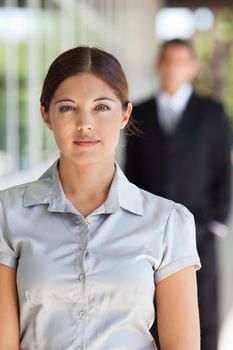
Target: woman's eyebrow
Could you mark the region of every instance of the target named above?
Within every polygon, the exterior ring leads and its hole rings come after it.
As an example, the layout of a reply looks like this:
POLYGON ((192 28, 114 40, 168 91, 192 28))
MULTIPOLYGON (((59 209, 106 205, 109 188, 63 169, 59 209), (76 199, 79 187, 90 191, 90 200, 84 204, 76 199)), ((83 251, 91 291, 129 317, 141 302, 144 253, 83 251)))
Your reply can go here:
MULTIPOLYGON (((55 104, 63 102, 71 102, 76 103, 76 101, 68 98, 62 98, 64 99, 60 99, 56 101, 55 100, 55 104)), ((94 99, 93 103, 94 102, 102 100, 108 100, 114 102, 115 102, 115 100, 109 97, 102 96, 104 97, 99 97, 95 99, 94 99)))
POLYGON ((62 102, 71 102, 75 103, 75 101, 71 99, 67 98, 63 98, 65 99, 60 99, 55 102, 55 104, 62 102))
POLYGON ((94 102, 102 100, 108 100, 114 102, 115 102, 115 100, 111 98, 107 97, 103 97, 105 96, 97 98, 92 102, 94 102))

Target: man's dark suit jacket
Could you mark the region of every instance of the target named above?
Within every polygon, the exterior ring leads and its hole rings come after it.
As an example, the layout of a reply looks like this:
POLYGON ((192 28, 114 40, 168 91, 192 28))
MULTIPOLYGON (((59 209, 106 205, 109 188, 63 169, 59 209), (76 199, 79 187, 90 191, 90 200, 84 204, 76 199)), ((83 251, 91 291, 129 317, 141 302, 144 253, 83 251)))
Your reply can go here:
POLYGON ((193 213, 197 224, 207 223, 211 220, 225 221, 229 210, 230 199, 231 175, 230 142, 228 121, 221 104, 208 98, 201 97, 193 93, 173 136, 166 136, 159 124, 156 102, 153 98, 135 107, 133 111, 133 116, 142 132, 141 136, 132 135, 127 138, 126 165, 125 171, 130 181, 138 186, 155 194, 171 199, 184 205, 193 213))
MULTIPOLYGON (((193 93, 175 131, 172 136, 166 136, 159 124, 156 100, 153 98, 135 107, 133 111, 133 116, 142 132, 141 136, 129 136, 127 140, 126 161, 125 172, 131 182, 148 191, 183 204, 194 214, 197 230, 197 245, 203 267, 198 273, 198 284, 199 306, 202 336, 202 350, 217 350, 218 316, 218 290, 217 261, 215 249, 215 241, 209 231, 208 226, 209 221, 214 220, 224 222, 228 214, 231 194, 231 168, 229 128, 227 119, 224 113, 222 105, 210 99, 201 97, 193 93)), ((156 320, 150 331, 159 347, 156 320)))

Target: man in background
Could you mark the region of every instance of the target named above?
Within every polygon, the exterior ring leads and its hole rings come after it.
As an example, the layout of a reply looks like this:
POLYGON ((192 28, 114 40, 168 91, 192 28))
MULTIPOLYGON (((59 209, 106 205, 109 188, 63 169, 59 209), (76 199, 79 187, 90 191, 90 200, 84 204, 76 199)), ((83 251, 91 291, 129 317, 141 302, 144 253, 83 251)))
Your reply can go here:
MULTIPOLYGON (((231 174, 230 143, 228 122, 221 104, 208 98, 199 96, 195 93, 191 82, 196 76, 198 68, 193 49, 189 42, 177 38, 163 43, 161 50, 158 65, 161 86, 159 94, 134 108, 133 117, 142 132, 141 136, 132 135, 128 137, 126 156, 126 174, 130 180, 140 187, 153 193, 181 203, 187 207, 193 214, 195 218, 197 233, 197 246, 203 267, 197 274, 202 344, 201 350, 217 350, 218 320, 218 276, 216 256, 216 237, 221 237, 226 234, 227 228, 224 223, 229 212, 231 188, 231 174)), ((154 326, 151 331, 156 338, 156 327, 154 326)))

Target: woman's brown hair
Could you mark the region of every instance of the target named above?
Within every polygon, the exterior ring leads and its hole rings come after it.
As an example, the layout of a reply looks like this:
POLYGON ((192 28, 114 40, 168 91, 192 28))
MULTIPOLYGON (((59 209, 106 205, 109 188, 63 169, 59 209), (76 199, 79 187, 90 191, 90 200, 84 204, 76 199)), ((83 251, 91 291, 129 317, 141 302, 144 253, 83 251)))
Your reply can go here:
POLYGON ((118 60, 112 55, 104 51, 94 47, 83 46, 79 46, 63 53, 56 58, 51 65, 45 78, 40 99, 41 105, 45 106, 46 109, 49 110, 49 105, 56 89, 61 82, 73 75, 85 73, 89 73, 98 77, 104 81, 112 88, 116 95, 120 99, 123 108, 127 108, 128 96, 128 84, 123 70, 118 60))

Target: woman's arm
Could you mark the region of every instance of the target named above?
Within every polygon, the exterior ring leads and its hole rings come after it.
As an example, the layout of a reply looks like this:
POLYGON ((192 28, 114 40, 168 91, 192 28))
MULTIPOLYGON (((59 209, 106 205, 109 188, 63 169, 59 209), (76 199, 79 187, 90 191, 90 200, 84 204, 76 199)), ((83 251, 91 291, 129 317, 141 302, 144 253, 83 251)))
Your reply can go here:
POLYGON ((197 294, 196 274, 194 265, 189 267, 185 268, 158 283, 156 287, 157 320, 160 345, 162 350, 200 350, 200 333, 199 318, 197 294))
POLYGON ((16 270, 8 267, 4 265, 0 264, 0 350, 19 350, 19 323, 18 300, 16 286, 16 270))

